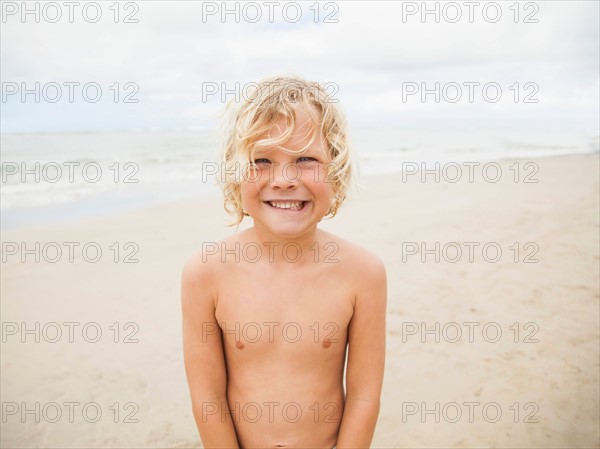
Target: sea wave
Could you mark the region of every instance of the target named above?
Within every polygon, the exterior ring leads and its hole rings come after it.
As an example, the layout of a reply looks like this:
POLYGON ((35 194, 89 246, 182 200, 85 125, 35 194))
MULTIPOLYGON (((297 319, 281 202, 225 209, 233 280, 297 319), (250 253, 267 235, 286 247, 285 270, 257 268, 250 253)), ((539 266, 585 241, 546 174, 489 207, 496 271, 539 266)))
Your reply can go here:
MULTIPOLYGON (((213 175, 208 176, 207 163, 215 164, 219 141, 214 131, 126 131, 109 133, 66 133, 4 134, 0 136, 2 149, 0 174, 2 178, 1 207, 3 213, 16 213, 20 210, 31 212, 31 208, 70 204, 78 208, 82 201, 92 200, 115 205, 115 210, 125 204, 132 206, 188 198, 218 189, 213 175)), ((405 162, 423 162, 427 164, 471 161, 475 162, 514 158, 523 159, 598 152, 600 148, 600 137, 596 133, 550 130, 468 130, 359 129, 350 131, 350 141, 359 162, 361 175, 402 171, 405 162)))

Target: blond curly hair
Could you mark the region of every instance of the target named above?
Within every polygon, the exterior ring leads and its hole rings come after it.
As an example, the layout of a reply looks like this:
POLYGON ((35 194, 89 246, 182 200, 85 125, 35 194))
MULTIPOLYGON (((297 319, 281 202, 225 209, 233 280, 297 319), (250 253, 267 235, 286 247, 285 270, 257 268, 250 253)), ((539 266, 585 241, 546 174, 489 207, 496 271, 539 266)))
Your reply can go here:
POLYGON ((224 207, 227 212, 235 216, 235 221, 229 226, 238 226, 247 214, 242 209, 241 190, 242 175, 240 167, 247 169, 254 166, 254 153, 259 149, 281 145, 289 139, 293 132, 296 120, 296 112, 300 108, 308 114, 311 120, 312 130, 310 142, 299 151, 283 150, 291 154, 300 154, 307 150, 321 132, 328 151, 329 162, 324 166, 327 170, 327 179, 333 182, 333 199, 327 216, 335 216, 346 197, 356 168, 355 161, 350 150, 347 135, 346 120, 340 108, 336 106, 337 100, 331 98, 322 85, 294 76, 279 76, 264 79, 250 86, 247 93, 239 104, 232 100, 225 106, 222 130, 221 173, 216 179, 224 195, 224 207), (278 139, 265 138, 274 123, 285 118, 286 128, 278 139))

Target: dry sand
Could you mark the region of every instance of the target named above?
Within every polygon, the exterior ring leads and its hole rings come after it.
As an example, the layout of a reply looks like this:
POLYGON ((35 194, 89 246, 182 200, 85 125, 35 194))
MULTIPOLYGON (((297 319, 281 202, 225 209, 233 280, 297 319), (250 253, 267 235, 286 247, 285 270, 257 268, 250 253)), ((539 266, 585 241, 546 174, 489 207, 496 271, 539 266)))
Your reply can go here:
MULTIPOLYGON (((537 183, 523 183, 522 177, 536 168, 518 160, 522 181, 514 183, 514 161, 501 162, 502 176, 498 183, 486 182, 477 169, 473 184, 466 179, 466 165, 461 182, 420 182, 416 175, 404 183, 398 174, 362 178, 363 189, 353 195, 336 218, 324 221, 322 227, 379 253, 387 268, 389 281, 387 361, 381 411, 373 448, 412 447, 599 447, 599 155, 538 159, 537 183), (432 248, 440 241, 440 262, 430 253, 423 264, 420 254, 407 255, 414 242, 432 248), (463 250, 462 258, 453 263, 457 246, 463 250), (503 250, 499 261, 492 263, 496 248, 503 250), (431 330, 421 342, 421 326, 431 330), (468 246, 474 247, 473 262, 469 261, 468 246)), ((200 447, 191 411, 181 352, 179 286, 181 268, 188 256, 207 241, 216 241, 232 233, 218 197, 149 208, 107 218, 3 231, 2 242, 26 242, 28 249, 55 241, 64 251, 57 263, 3 254, 1 281, 3 337, 1 365, 2 447, 200 447), (81 248, 86 242, 97 242, 103 253, 95 264, 83 259, 81 248), (137 249, 126 242, 138 244, 137 263, 123 263, 124 257, 137 249), (72 264, 64 242, 79 242, 72 264), (22 336, 23 324, 34 331, 22 336), (32 412, 21 418, 23 405, 32 412), (56 328, 64 333, 56 343, 56 328), (115 264, 115 241, 120 250, 115 264), (98 327, 103 334, 93 343, 98 327), (73 329, 73 342, 69 342, 69 328, 73 329), (69 406, 75 411, 70 423, 69 406)), ((48 244, 46 258, 55 257, 55 246, 48 244)), ((88 247, 88 258, 95 257, 93 245, 88 247)))

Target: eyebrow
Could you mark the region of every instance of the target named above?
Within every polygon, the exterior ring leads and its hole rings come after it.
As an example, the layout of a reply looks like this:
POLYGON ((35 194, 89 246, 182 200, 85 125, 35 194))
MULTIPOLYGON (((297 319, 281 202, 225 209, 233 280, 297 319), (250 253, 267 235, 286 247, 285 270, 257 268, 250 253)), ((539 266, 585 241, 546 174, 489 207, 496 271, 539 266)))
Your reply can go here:
MULTIPOLYGON (((269 147, 257 150, 256 150, 255 154, 263 154, 272 152, 276 150, 283 150, 281 151, 288 150, 284 147, 282 146, 278 146, 276 147, 269 147)), ((306 153, 312 150, 319 153, 319 154, 323 154, 322 148, 318 145, 316 141, 303 152, 306 153)), ((302 153, 297 153, 300 154, 304 154, 302 153)))

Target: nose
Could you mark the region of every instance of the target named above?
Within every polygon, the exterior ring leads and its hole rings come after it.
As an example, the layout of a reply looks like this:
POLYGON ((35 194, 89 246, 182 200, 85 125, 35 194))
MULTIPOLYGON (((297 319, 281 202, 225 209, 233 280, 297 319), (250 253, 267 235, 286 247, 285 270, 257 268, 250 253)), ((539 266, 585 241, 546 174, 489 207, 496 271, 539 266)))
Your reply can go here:
POLYGON ((271 165, 272 169, 270 174, 272 187, 284 189, 292 189, 296 187, 300 179, 300 175, 298 167, 293 163, 276 163, 271 165))

